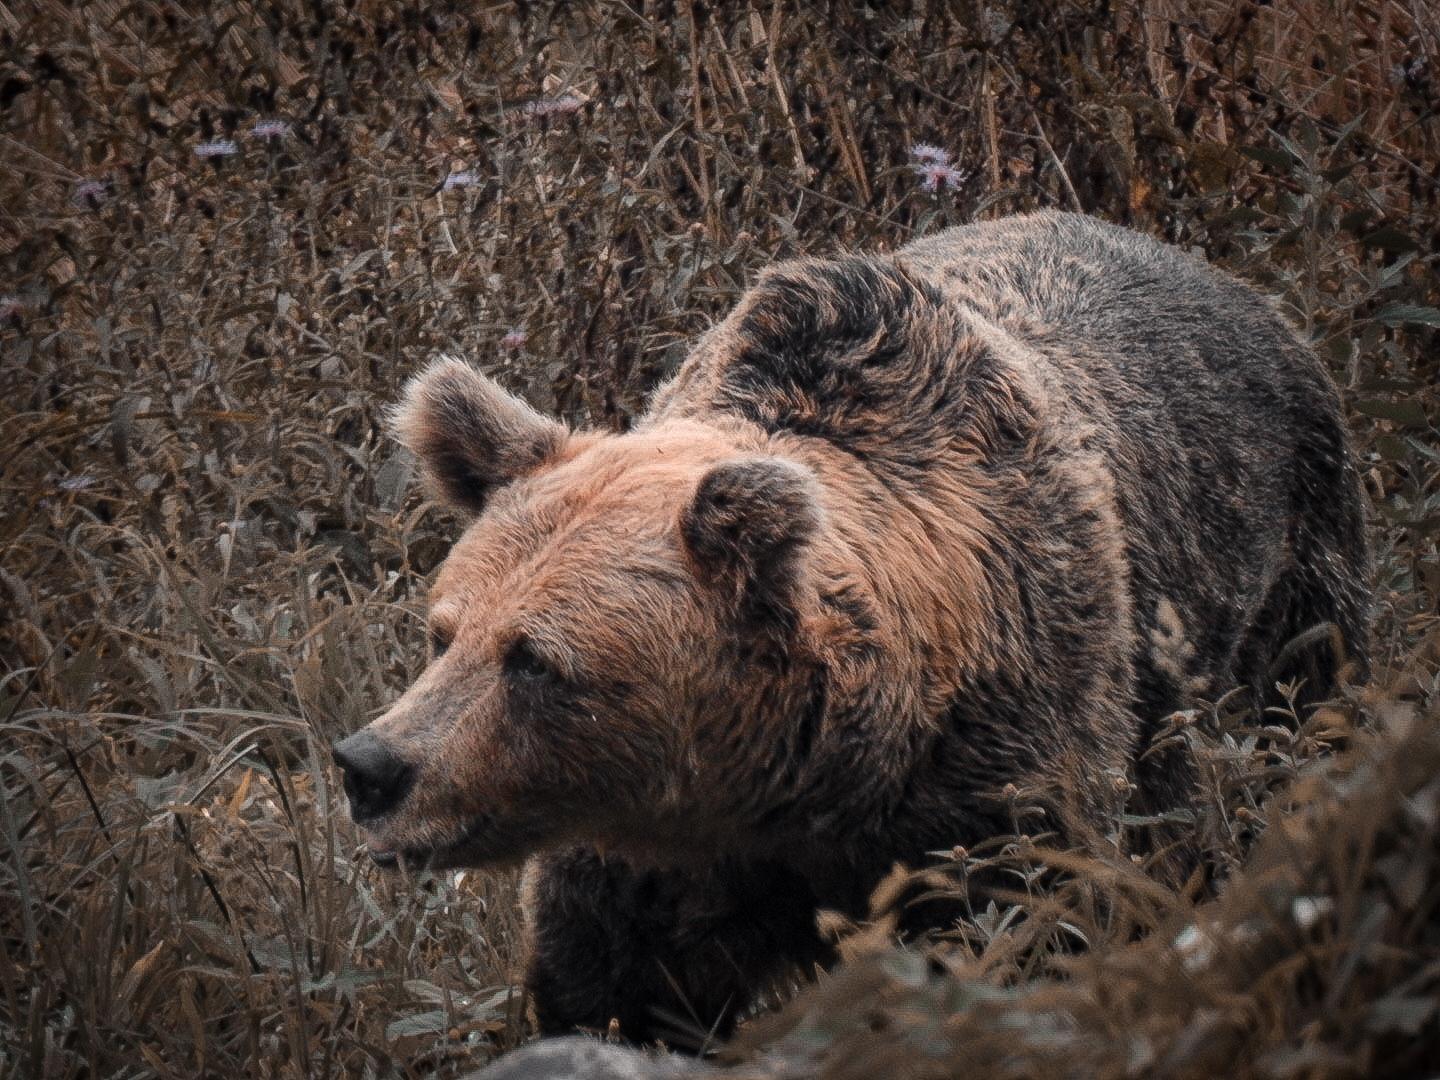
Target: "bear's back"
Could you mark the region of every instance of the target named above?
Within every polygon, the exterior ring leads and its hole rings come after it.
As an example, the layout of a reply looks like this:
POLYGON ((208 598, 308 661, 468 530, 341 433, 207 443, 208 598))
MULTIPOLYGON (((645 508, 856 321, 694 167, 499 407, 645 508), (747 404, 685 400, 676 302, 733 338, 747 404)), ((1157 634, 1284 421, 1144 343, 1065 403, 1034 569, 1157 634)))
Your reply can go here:
POLYGON ((1218 693, 1239 681, 1262 685, 1276 642, 1331 616, 1324 611, 1299 612, 1293 597, 1324 593, 1352 651, 1362 650, 1367 567, 1360 488, 1335 387, 1318 358, 1260 292, 1172 246, 1081 214, 1043 212, 948 229, 889 255, 800 260, 768 270, 655 399, 650 423, 685 415, 717 422, 730 417, 842 450, 892 487, 943 506, 955 470, 979 470, 989 518, 1011 549, 1044 547, 1055 541, 1054 508, 1037 504, 1041 493, 1068 487, 1071 503, 1093 497, 1114 507, 1138 642, 1169 638, 1192 659, 1180 673, 1164 660, 1136 659, 1141 714, 1164 715, 1197 685, 1218 693), (1299 580, 1323 563, 1333 567, 1329 581, 1299 580))
MULTIPOLYGON (((1212 676, 1206 691, 1223 692, 1228 680, 1261 681, 1274 650, 1310 616, 1267 610, 1307 590, 1330 598, 1329 610, 1315 613, 1338 621, 1351 653, 1363 653, 1368 567, 1358 475, 1347 442, 1338 394, 1322 363, 1264 294, 1197 258, 1142 234, 1078 214, 1044 212, 946 230, 902 249, 896 259, 934 284, 952 302, 1020 344, 1021 363, 1046 386, 1050 424, 1087 430, 1086 443, 1103 453, 1127 537, 1136 617, 1142 641, 1183 630, 1196 667, 1212 676), (1281 640, 1247 641, 1266 623, 1265 632, 1281 640), (1328 559, 1327 581, 1309 580, 1328 559)), ((1179 689, 1150 664, 1140 664, 1142 713, 1175 706, 1179 689)))
POLYGON ((903 264, 937 281, 950 295, 963 297, 972 306, 1000 317, 1023 310, 1038 320, 1067 324, 1077 329, 1115 329, 1110 317, 1122 311, 1142 318, 1174 311, 1173 298, 1181 294, 1191 297, 1186 309, 1195 311, 1214 306, 1266 306, 1254 291, 1177 248, 1137 232, 1079 213, 1041 211, 950 228, 906 245, 896 255, 903 264))

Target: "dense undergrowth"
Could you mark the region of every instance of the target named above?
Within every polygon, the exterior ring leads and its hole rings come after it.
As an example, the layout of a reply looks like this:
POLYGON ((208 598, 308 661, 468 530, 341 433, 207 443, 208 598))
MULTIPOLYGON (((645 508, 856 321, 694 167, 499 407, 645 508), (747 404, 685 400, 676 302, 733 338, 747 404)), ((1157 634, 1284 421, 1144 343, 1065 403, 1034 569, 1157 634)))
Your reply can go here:
POLYGON ((931 958, 884 948, 884 917, 846 943, 855 962, 742 1035, 777 1070, 850 1074, 1398 1076, 1437 1068, 1437 722, 1440 718, 1440 285, 1440 23, 1427 0, 1218 0, 1052 4, 635 3, 23 2, 0 11, 0 1069, 14 1076, 452 1074, 525 1037, 513 880, 488 873, 397 883, 371 869, 339 813, 325 747, 380 709, 421 666, 423 584, 454 534, 455 520, 422 501, 381 420, 401 381, 435 351, 460 352, 568 419, 622 429, 649 390, 767 262, 797 253, 889 248, 947 225, 1045 205, 1086 210, 1195 249, 1271 291, 1327 358, 1346 398, 1376 514, 1376 678, 1318 714, 1264 724, 1203 702, 1177 726, 1209 778, 1191 818, 1229 884, 1219 901, 1165 893, 1124 862, 1050 856, 1025 841, 963 853, 939 869, 947 889, 980 858, 1009 864, 1016 894, 959 927, 931 958), (953 167, 917 172, 915 143, 948 150, 953 167))

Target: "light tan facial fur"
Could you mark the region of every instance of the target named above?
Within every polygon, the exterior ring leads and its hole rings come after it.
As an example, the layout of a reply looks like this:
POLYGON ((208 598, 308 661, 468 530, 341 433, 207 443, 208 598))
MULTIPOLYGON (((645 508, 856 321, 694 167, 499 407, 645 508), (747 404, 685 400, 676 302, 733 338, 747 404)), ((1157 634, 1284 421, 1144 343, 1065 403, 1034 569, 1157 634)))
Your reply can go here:
POLYGON ((690 822, 711 803, 718 821, 725 809, 705 793, 725 785, 695 754, 712 700, 737 693, 724 652, 759 567, 730 566, 729 550, 764 553, 817 525, 818 492, 805 467, 771 456, 763 438, 683 419, 623 436, 570 435, 455 361, 443 361, 413 382, 396 424, 421 461, 432 487, 450 502, 478 513, 443 563, 429 597, 429 628, 438 653, 417 682, 370 729, 416 773, 409 793, 391 812, 365 825, 372 849, 438 865, 510 859, 570 839, 633 836, 640 821, 650 830, 683 805, 690 822), (757 506, 754 484, 704 507, 711 538, 693 520, 701 488, 745 467, 793 486, 791 506, 757 506), (524 451, 486 456, 494 432, 524 451))

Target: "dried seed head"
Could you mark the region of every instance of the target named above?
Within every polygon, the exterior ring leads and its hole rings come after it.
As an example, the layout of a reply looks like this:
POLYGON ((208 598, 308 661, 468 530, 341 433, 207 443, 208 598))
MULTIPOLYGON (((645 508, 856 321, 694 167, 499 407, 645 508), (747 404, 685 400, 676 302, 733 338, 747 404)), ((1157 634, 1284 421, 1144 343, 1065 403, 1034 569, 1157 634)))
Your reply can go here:
POLYGON ((583 107, 584 101, 576 95, 567 93, 551 98, 540 98, 526 103, 518 107, 518 111, 524 116, 538 118, 554 115, 566 115, 575 113, 583 107))

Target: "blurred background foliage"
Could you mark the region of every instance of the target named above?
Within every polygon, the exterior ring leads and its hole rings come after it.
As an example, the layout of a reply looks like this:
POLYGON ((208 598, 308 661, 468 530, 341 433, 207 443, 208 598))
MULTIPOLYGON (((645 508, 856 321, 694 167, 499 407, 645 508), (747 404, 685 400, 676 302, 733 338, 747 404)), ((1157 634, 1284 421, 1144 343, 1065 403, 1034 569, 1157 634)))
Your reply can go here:
MULTIPOLYGON (((1343 773, 1400 754, 1432 765, 1440 634, 1440 283, 1440 22, 1429 0, 1140 0, 970 3, 668 2, 491 3, 23 0, 0 7, 0 838, 0 1068, 12 1075, 449 1075, 526 1036, 513 879, 485 873, 397 884, 369 869, 334 802, 327 743, 373 716, 423 665, 423 584, 457 530, 454 518, 422 501, 382 419, 402 380, 436 351, 458 352, 569 421, 618 430, 765 264, 796 254, 889 249, 949 225, 1045 206, 1085 210, 1197 251, 1266 288, 1325 355, 1349 405, 1375 511, 1378 676, 1321 717, 1302 718, 1286 753, 1202 709, 1187 736, 1211 767, 1214 799, 1197 811, 1235 864, 1293 779, 1335 813, 1316 826, 1325 836, 1387 836, 1430 874, 1436 831, 1410 828, 1404 806, 1436 807, 1422 776, 1357 826, 1322 755, 1360 720, 1387 733, 1346 752, 1343 773), (915 143, 952 155, 943 175, 916 171, 915 143)), ((878 962, 884 978, 840 1002, 816 990, 791 1007, 788 1060, 803 1071, 856 1062, 854 1016, 883 1016, 885 1030, 928 1033, 865 1046, 936 1045, 942 1076, 986 1017, 1052 1015, 1059 1029, 1099 1021, 1073 999, 972 1010, 1000 986, 1018 1002, 1078 927, 1102 981, 1115 985, 1133 932, 1192 917, 1191 901, 1078 871, 1070 886, 1049 887, 1024 845, 1004 849, 1029 891, 1009 908, 982 911, 926 966, 856 938, 856 983, 878 962)), ((1436 1044, 1436 971, 1433 875, 1389 906, 1373 948, 1419 950, 1404 999, 1376 1020, 1350 1000, 1400 976, 1353 979, 1332 996, 1355 1020, 1334 1030, 1258 995, 1249 1004, 1265 1036, 1279 1056, 1254 1075, 1365 1075, 1396 1046, 1436 1044)), ((1329 954, 1292 940, 1276 963, 1346 955, 1377 853, 1367 840, 1349 879, 1304 880, 1336 912, 1329 954)), ((1219 1058, 1135 1054, 1115 1075, 1214 1075, 1219 1058)), ((1211 1045, 1194 993, 1172 1007, 1175 1039, 1211 1045)), ((1249 990, 1216 982, 1230 1007, 1249 990)), ((1122 1015, 1139 1028, 1140 991, 1122 1015)))

